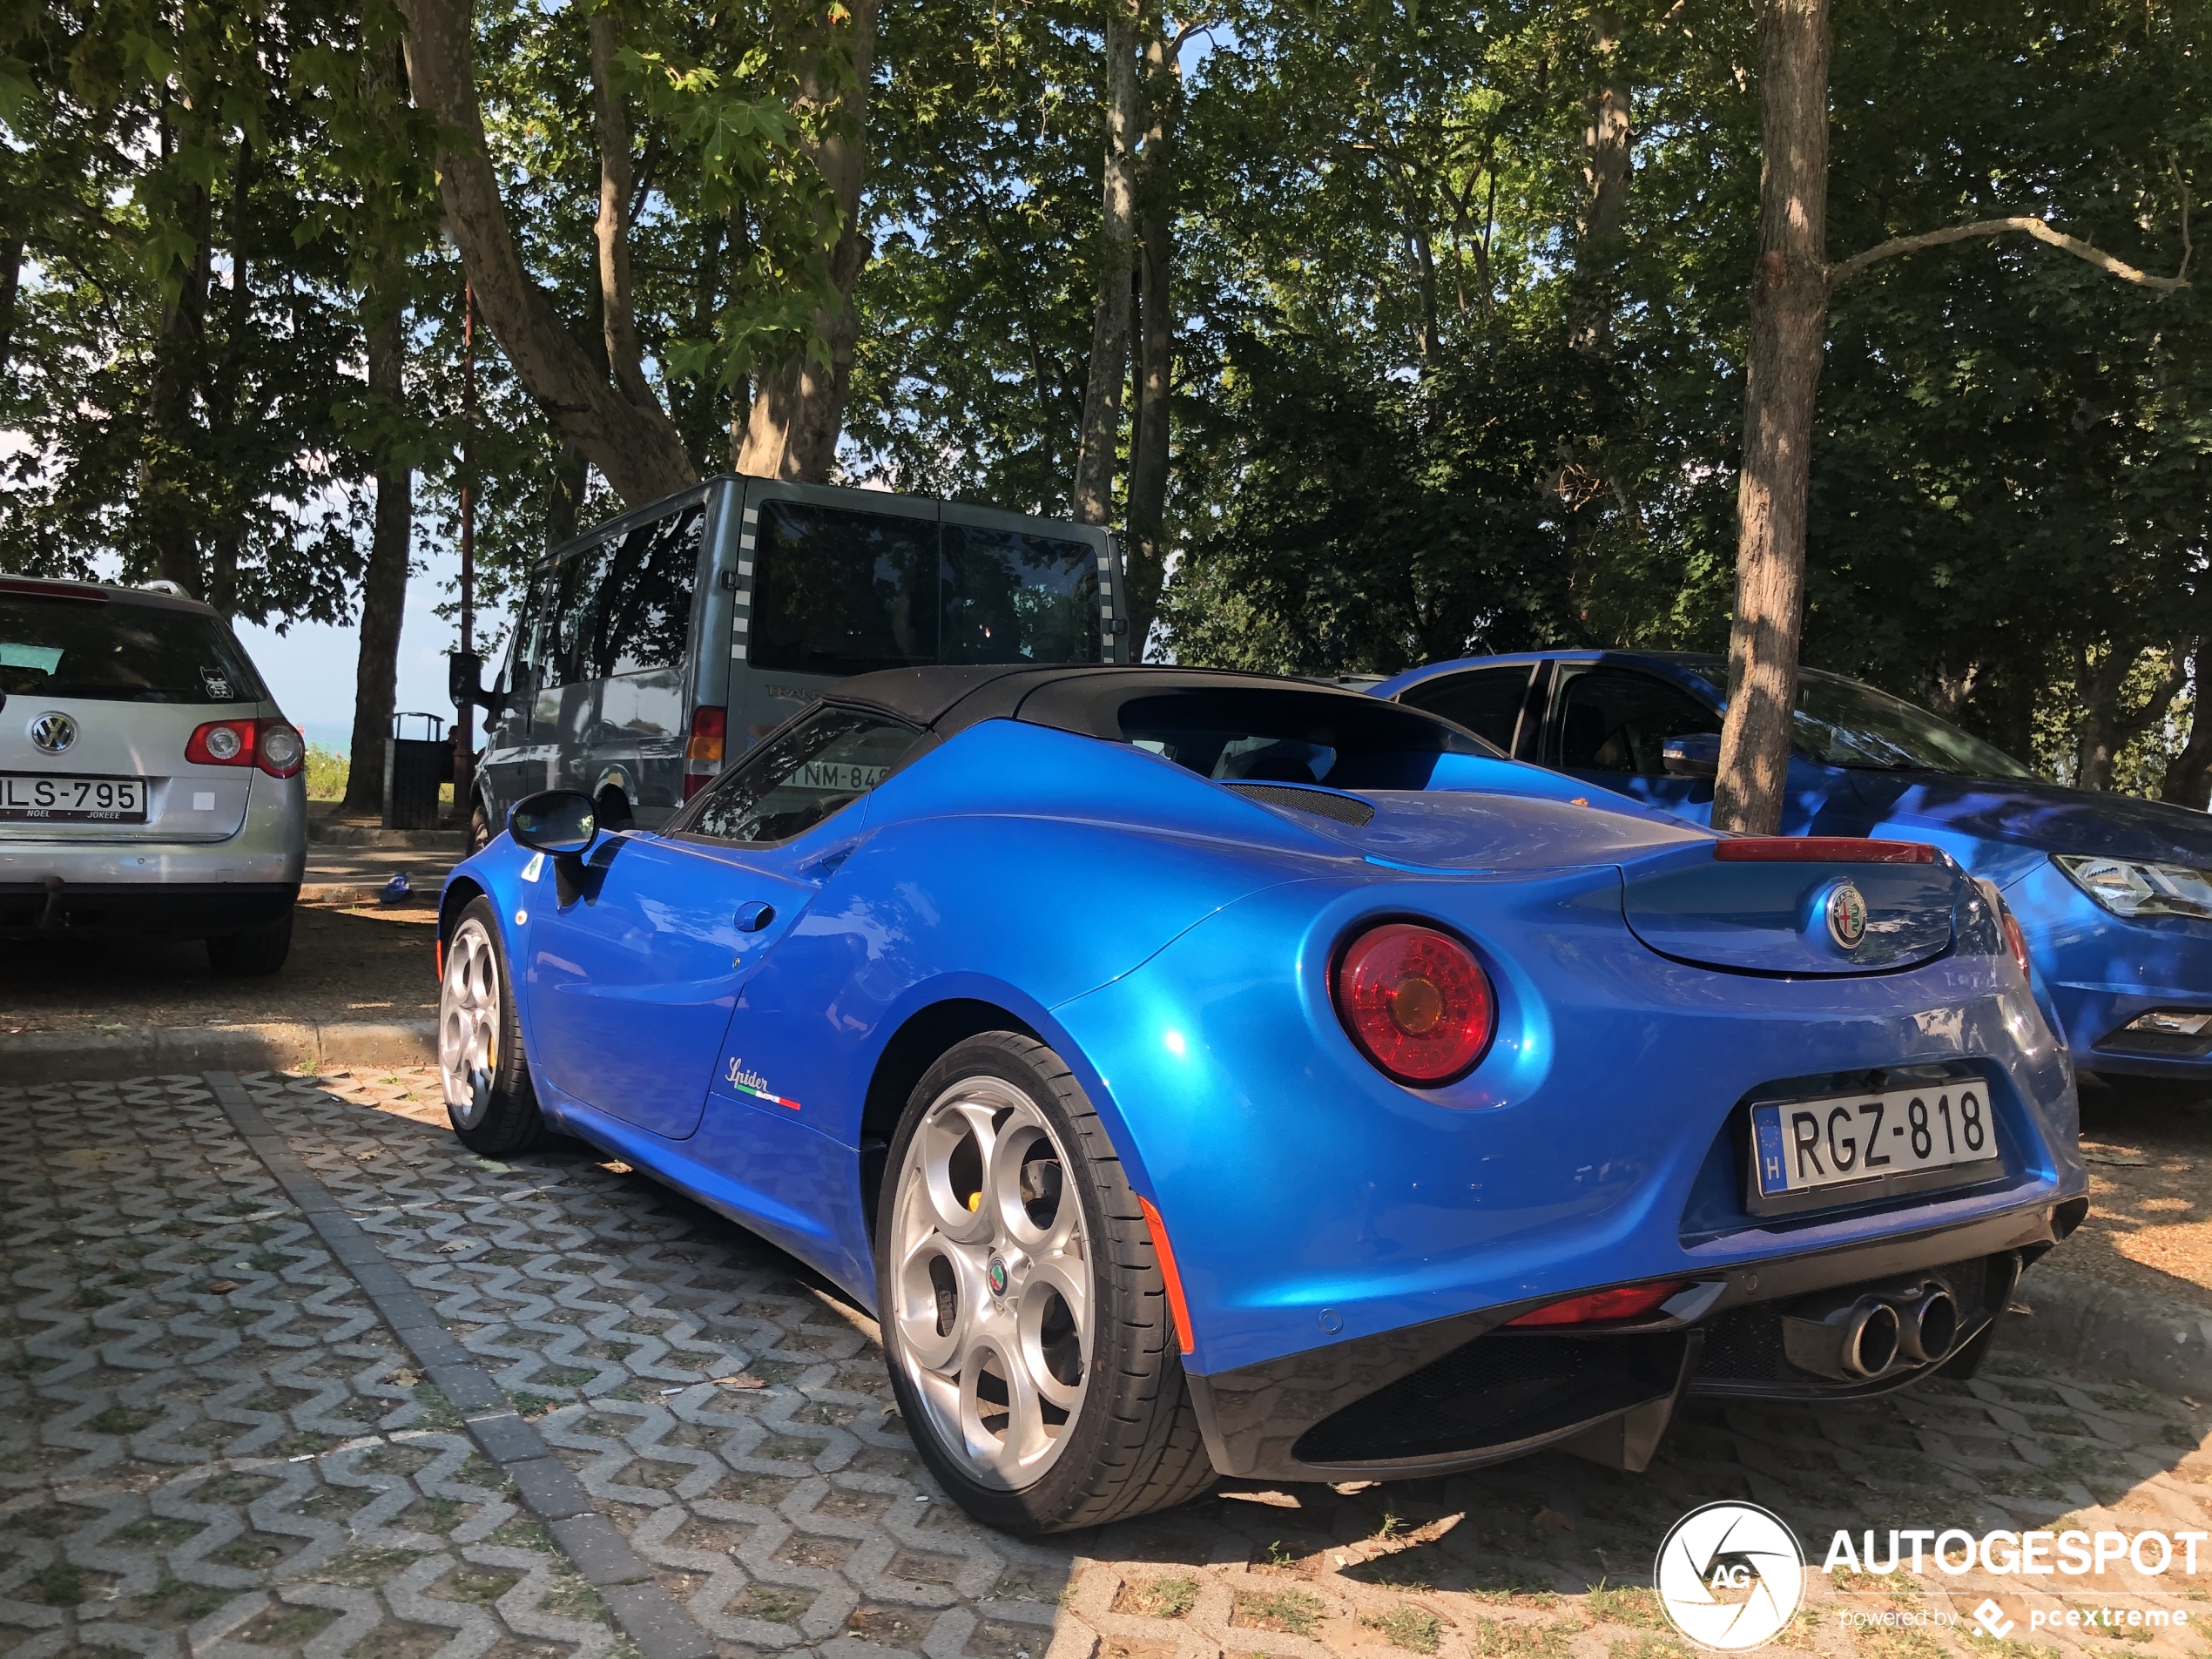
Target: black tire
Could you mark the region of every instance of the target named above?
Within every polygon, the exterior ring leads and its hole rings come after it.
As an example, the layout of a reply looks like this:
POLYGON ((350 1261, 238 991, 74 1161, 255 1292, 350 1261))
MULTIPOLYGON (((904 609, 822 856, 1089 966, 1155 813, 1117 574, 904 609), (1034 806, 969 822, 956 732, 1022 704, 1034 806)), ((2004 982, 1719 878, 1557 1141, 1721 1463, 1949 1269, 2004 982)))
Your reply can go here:
POLYGON ((206 938, 205 944, 212 965, 218 974, 234 976, 264 976, 278 973, 287 960, 293 929, 293 909, 289 905, 277 920, 238 933, 206 938))
POLYGON ((474 800, 469 819, 468 847, 470 853, 481 851, 490 844, 496 834, 488 806, 482 797, 477 796, 474 800))
POLYGON ((921 1456, 946 1490, 975 1519, 1011 1534, 1038 1534, 1096 1526, 1177 1506, 1207 1491, 1215 1479, 1190 1399, 1163 1279, 1143 1213, 1098 1116, 1069 1069, 1053 1050, 1022 1035, 996 1031, 965 1040, 940 1059, 914 1088, 889 1150, 876 1222, 876 1265, 887 1358, 900 1409, 921 1456), (1092 1349, 1081 1401, 1060 1429, 1060 1449, 1034 1483, 1012 1489, 976 1479, 962 1450, 947 1445, 907 1367, 915 1364, 896 1318, 891 1257, 900 1190, 909 1178, 908 1151, 932 1107, 956 1085, 971 1079, 995 1079, 1025 1094, 1067 1154, 1060 1189, 1080 1198, 1093 1318, 1092 1349))
POLYGON ((529 1068, 496 910, 489 899, 480 895, 464 907, 446 944, 439 1005, 439 1067, 449 1121, 462 1144, 481 1156, 504 1157, 527 1150, 543 1137, 544 1128, 529 1068))

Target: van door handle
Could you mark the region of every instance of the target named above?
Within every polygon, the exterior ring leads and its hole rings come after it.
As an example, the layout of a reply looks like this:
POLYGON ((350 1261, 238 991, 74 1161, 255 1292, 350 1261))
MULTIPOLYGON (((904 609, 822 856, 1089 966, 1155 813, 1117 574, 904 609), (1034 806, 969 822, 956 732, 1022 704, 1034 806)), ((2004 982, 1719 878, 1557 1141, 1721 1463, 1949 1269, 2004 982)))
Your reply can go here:
POLYGON ((754 901, 740 906, 736 914, 736 925, 739 931, 746 933, 756 933, 768 927, 774 921, 776 911, 772 905, 764 901, 754 901))

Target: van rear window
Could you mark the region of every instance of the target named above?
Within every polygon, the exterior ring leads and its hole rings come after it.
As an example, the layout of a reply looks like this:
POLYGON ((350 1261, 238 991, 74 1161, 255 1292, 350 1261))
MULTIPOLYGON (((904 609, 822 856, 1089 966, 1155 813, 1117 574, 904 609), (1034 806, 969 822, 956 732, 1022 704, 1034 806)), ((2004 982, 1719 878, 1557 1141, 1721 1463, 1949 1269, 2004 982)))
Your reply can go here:
POLYGON ((117 599, 104 602, 0 594, 0 693, 73 698, 204 705, 260 701, 265 693, 249 661, 221 624, 208 615, 117 599))
POLYGON ((939 664, 1097 663, 1102 658, 1097 551, 1089 543, 935 521, 772 499, 759 509, 748 660, 756 667, 840 677, 880 670, 939 664))

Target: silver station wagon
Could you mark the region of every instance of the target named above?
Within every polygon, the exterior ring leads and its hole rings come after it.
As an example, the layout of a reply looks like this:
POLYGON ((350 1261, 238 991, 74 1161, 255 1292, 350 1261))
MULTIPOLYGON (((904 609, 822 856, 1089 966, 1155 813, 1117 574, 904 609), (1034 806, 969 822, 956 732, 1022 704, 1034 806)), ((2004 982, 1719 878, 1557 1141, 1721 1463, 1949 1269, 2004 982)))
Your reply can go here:
POLYGON ((305 742, 269 697, 247 655, 216 611, 173 591, 0 577, 0 935, 15 939, 147 935, 205 940, 212 966, 227 974, 272 974, 284 964, 306 860, 305 742))

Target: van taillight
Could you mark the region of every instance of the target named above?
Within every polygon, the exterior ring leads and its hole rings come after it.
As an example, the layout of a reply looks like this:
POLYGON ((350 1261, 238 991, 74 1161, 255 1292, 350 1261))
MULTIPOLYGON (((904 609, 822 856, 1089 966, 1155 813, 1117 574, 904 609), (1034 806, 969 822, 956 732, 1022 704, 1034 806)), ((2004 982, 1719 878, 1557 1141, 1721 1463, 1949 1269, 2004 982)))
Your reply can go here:
POLYGON ((726 732, 726 710, 718 706, 700 706, 694 709, 687 745, 683 794, 687 801, 719 773, 724 758, 726 732))

